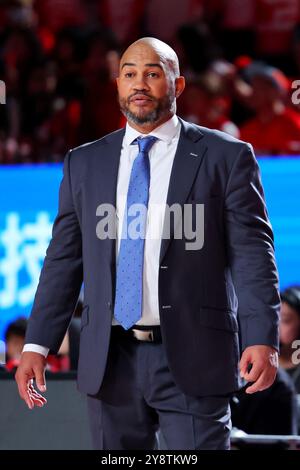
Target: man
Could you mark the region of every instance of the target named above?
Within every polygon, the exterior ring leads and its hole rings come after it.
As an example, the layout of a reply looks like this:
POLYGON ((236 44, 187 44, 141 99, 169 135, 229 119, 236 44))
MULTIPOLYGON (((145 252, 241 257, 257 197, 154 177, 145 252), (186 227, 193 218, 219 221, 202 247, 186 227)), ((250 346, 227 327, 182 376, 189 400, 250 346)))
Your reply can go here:
POLYGON ((239 342, 242 349, 239 374, 251 383, 248 394, 271 386, 276 373, 278 340, 277 330, 279 301, 277 272, 274 259, 272 231, 268 219, 256 161, 250 146, 220 132, 198 127, 181 120, 175 115, 177 99, 184 89, 184 78, 180 76, 177 56, 169 46, 156 39, 144 38, 131 45, 122 56, 117 82, 120 106, 128 121, 126 128, 69 152, 65 161, 59 208, 30 319, 22 361, 16 376, 20 394, 30 408, 43 405, 46 399, 33 388, 32 381, 35 377, 39 391, 45 391, 44 364, 48 349, 57 350, 66 331, 83 281, 85 289, 85 305, 83 310, 78 379, 79 390, 88 395, 88 406, 94 446, 100 449, 151 449, 156 446, 155 435, 159 428, 168 449, 228 449, 230 428, 229 398, 239 386, 238 368, 239 342), (178 237, 178 224, 159 217, 155 208, 166 204, 165 211, 172 205, 192 207, 191 224, 197 224, 197 205, 204 205, 203 244, 189 247, 186 232, 178 237), (110 206, 116 206, 117 241, 113 236, 113 230, 107 230, 111 236, 105 237, 100 226, 110 206), (132 210, 136 205, 149 208, 149 214, 140 209, 139 238, 132 232, 132 210), (160 237, 148 236, 152 224, 159 230, 160 237), (240 340, 238 334, 237 310, 239 314, 240 340))

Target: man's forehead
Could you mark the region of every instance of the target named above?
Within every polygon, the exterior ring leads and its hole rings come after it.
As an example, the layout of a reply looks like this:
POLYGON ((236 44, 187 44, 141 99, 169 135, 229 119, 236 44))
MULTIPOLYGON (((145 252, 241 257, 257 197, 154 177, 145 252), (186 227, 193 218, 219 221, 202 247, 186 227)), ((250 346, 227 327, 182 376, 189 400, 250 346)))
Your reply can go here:
POLYGON ((126 63, 146 64, 149 63, 159 63, 161 66, 163 63, 162 58, 158 52, 154 50, 155 49, 148 45, 135 45, 126 50, 121 59, 121 67, 126 63))

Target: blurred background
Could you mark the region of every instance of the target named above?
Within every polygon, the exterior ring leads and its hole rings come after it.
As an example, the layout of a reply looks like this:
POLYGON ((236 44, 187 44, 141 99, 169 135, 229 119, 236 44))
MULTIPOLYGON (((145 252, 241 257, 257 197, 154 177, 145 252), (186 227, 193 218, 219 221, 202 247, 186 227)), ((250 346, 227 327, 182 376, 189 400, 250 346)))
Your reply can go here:
MULTIPOLYGON (((142 36, 154 36, 170 44, 177 52, 188 86, 178 102, 178 115, 197 124, 221 130, 251 143, 255 150, 262 174, 270 218, 273 226, 282 297, 281 326, 281 370, 276 384, 252 403, 243 392, 232 403, 234 422, 238 428, 250 433, 291 434, 299 432, 297 417, 297 396, 300 392, 300 252, 300 0, 39 0, 0 0, 0 110, 0 339, 6 343, 6 364, 1 367, 6 373, 15 371, 23 345, 27 318, 30 312, 43 260, 51 235, 52 224, 57 210, 58 189, 62 174, 62 161, 67 150, 88 141, 94 140, 126 124, 117 104, 115 80, 121 53, 132 42, 142 36)), ((48 357, 48 372, 55 373, 76 370, 82 296, 59 355, 48 357)))

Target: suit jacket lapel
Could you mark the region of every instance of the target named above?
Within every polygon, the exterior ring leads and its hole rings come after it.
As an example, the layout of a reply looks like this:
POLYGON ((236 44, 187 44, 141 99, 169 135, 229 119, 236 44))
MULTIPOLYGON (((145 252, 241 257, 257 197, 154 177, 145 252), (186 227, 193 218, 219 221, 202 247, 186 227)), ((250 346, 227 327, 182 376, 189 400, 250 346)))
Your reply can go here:
MULTIPOLYGON (((116 208, 116 195, 118 172, 122 143, 125 130, 123 129, 100 140, 92 149, 92 154, 88 169, 88 181, 86 190, 88 194, 88 199, 90 202, 89 209, 95 216, 96 225, 100 220, 96 215, 97 208, 102 204, 108 204, 116 208)), ((102 243, 96 243, 96 249, 101 250, 101 253, 108 257, 109 263, 114 266, 115 262, 115 239, 110 237, 105 241, 105 250, 102 243)), ((109 223, 115 223, 115 220, 109 223)))
POLYGON ((125 128, 106 137, 103 143, 102 158, 98 159, 101 166, 101 179, 103 186, 105 190, 105 198, 102 199, 107 203, 111 204, 116 208, 116 197, 117 181, 120 158, 123 139, 125 132, 125 128))
MULTIPOLYGON (((175 203, 183 205, 187 199, 201 163, 207 148, 205 144, 198 141, 204 137, 199 128, 180 119, 182 127, 177 149, 176 152, 171 173, 167 199, 167 206, 169 207, 175 203)), ((174 227, 170 226, 170 238, 162 238, 160 254, 160 263, 162 262, 174 233, 174 227)), ((164 222, 164 230, 167 226, 167 214, 166 212, 164 222)))

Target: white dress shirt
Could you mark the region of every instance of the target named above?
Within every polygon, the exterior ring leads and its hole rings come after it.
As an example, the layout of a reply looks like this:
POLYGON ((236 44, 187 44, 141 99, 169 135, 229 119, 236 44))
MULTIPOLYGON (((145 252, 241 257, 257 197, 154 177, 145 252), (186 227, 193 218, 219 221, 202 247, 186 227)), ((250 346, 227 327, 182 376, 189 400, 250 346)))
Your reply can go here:
MULTIPOLYGON (((144 251, 143 288, 143 298, 142 317, 136 324, 143 325, 158 325, 160 321, 159 314, 158 291, 159 261, 165 207, 171 172, 180 134, 181 125, 176 115, 150 133, 158 139, 149 150, 150 170, 150 183, 146 233, 144 251)), ((117 185, 116 205, 117 231, 116 256, 118 256, 121 240, 119 234, 121 233, 128 188, 133 161, 138 155, 138 145, 131 145, 136 138, 144 135, 134 129, 127 123, 121 151, 117 185)), ((25 344, 23 351, 38 352, 46 356, 49 352, 48 348, 32 344, 25 344)), ((113 316, 112 325, 119 324, 113 316)))

